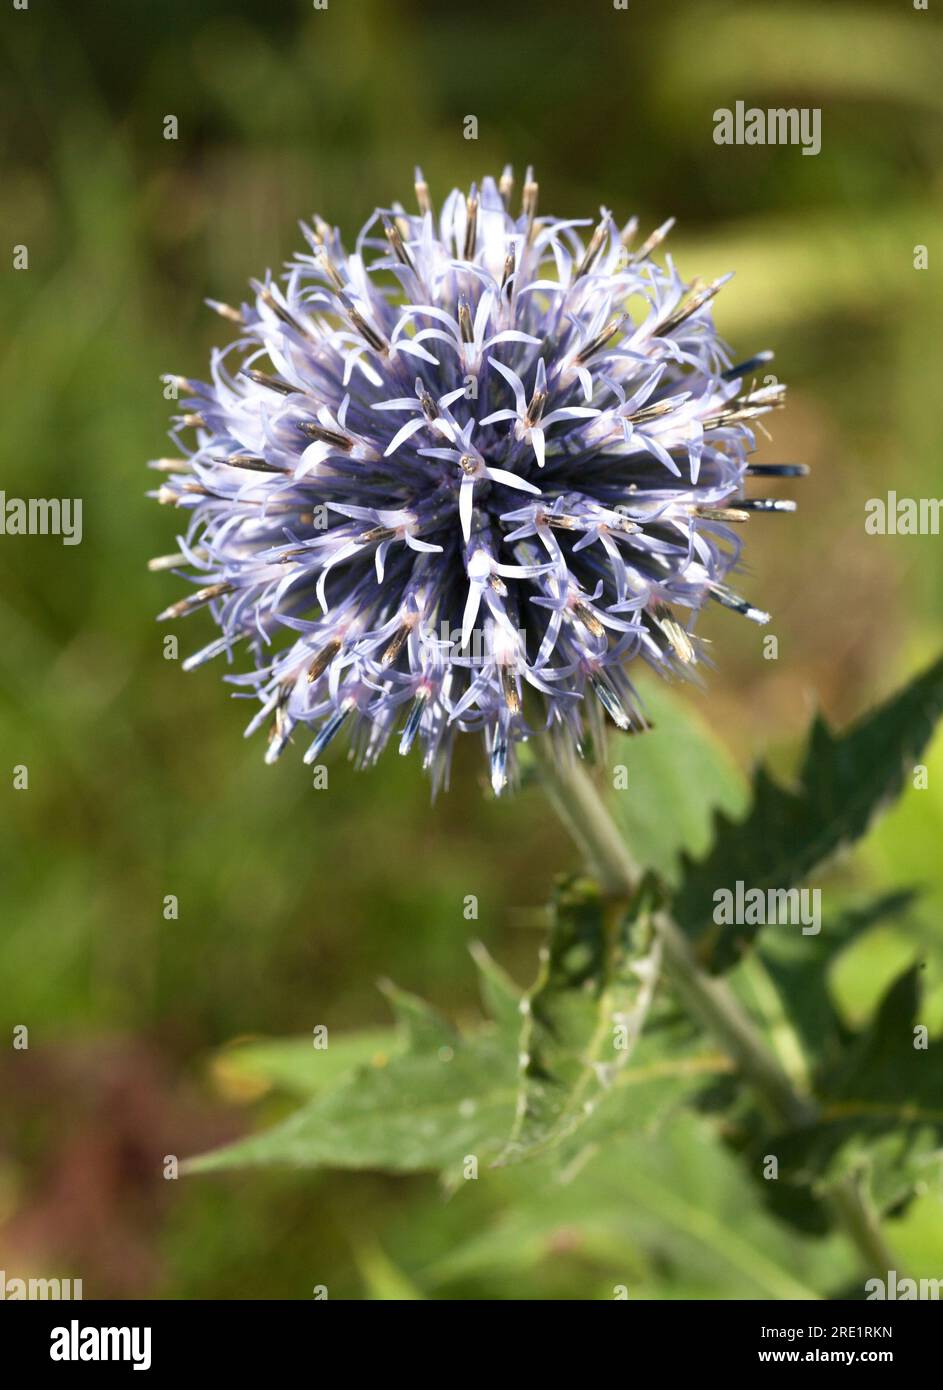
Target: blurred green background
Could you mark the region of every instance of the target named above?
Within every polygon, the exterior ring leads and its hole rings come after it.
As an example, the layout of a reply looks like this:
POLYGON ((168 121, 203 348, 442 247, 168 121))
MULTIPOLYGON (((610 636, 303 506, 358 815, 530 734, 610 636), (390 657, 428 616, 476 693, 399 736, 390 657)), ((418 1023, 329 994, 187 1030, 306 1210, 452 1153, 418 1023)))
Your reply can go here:
MULTIPOLYGON (((770 346, 791 398, 760 458, 809 462, 797 516, 753 520, 745 591, 773 614, 780 659, 763 660, 761 632, 721 612, 704 624, 719 663, 706 692, 686 694, 744 767, 762 752, 785 768, 815 705, 842 722, 888 692, 943 646, 943 539, 866 536, 863 504, 872 495, 943 496, 938 344, 943 42, 937 16, 898 0, 850 3, 607 3, 419 3, 196 0, 31 2, 3 13, 2 486, 9 496, 83 497, 85 540, 71 549, 54 537, 0 538, 0 914, 0 1034, 28 1024, 29 1051, 0 1053, 0 1269, 83 1277, 87 1296, 306 1298, 321 1283, 336 1297, 601 1297, 620 1281, 652 1296, 778 1296, 846 1278, 841 1251, 784 1236, 759 1214, 731 1160, 686 1119, 656 1163, 634 1136, 590 1182, 544 1187, 532 1174, 487 1176, 447 1201, 432 1179, 286 1175, 162 1180, 163 1155, 196 1153, 280 1112, 210 1059, 233 1039, 385 1024, 376 978, 387 975, 461 1017, 478 1009, 467 942, 479 936, 522 983, 532 977, 550 868, 573 864, 570 848, 534 791, 496 805, 482 795, 477 747, 460 757, 452 791, 433 808, 417 763, 390 756, 370 775, 333 761, 329 796, 315 791, 297 756, 268 770, 212 666, 184 677, 152 618, 180 589, 144 562, 173 548, 175 516, 145 499, 145 460, 166 452, 162 372, 198 375, 225 331, 202 298, 238 301, 249 276, 279 266, 300 241, 295 222, 317 210, 352 236, 374 205, 412 198, 412 165, 421 163, 435 199, 505 164, 535 164, 544 212, 592 218, 601 203, 649 228, 676 215, 670 247, 685 277, 737 270, 716 311, 721 330, 743 355, 770 346), (822 108, 822 151, 714 145, 713 109, 748 104, 822 108), (479 922, 463 920, 464 894, 479 894, 479 922), (29 765, 29 791, 12 790, 12 767, 29 765), (29 271, 10 268, 15 244, 29 246, 29 271), (162 919, 163 897, 179 896, 179 921, 162 919), (915 245, 929 243, 930 269, 914 270, 915 245), (478 116, 478 141, 462 138, 465 115, 478 116), (178 116, 179 140, 163 139, 165 115, 178 116)), ((939 926, 943 761, 938 747, 927 792, 911 792, 842 873, 849 885, 924 882, 929 894, 906 927, 874 933, 842 970, 848 1014, 863 1015, 897 965, 939 926)), ((940 1196, 927 1193, 894 1235, 904 1250, 943 1253, 940 1196)), ((204 616, 180 628, 183 655, 209 638, 204 616)))

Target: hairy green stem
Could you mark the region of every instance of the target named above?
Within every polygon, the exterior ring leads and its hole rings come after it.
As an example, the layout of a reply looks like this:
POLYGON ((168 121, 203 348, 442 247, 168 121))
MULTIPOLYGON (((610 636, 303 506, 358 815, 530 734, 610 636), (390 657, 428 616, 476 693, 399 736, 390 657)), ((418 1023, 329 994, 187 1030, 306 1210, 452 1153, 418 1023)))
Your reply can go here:
MULTIPOLYGON (((755 1092, 763 1109, 785 1128, 814 1122, 817 1108, 812 1097, 800 1091, 765 1042, 765 1038, 725 981, 709 975, 700 965, 685 934, 667 911, 656 913, 653 924, 662 942, 667 973, 683 1003, 720 1045, 755 1092)), ((622 836, 584 765, 544 737, 533 740, 532 748, 550 802, 606 894, 627 899, 638 885, 639 871, 622 836)), ((847 1178, 829 1192, 830 1205, 870 1271, 896 1268, 881 1235, 878 1219, 857 1179, 847 1178)))
MULTIPOLYGON (((653 923, 662 940, 667 970, 676 989, 690 1010, 731 1056, 740 1070, 755 1087, 765 1108, 786 1124, 804 1123, 811 1117, 810 1104, 799 1095, 784 1069, 768 1048, 762 1036, 726 983, 709 975, 699 966, 686 936, 666 912, 656 913, 653 923)), ((533 747, 552 804, 575 841, 604 892, 616 897, 630 897, 640 875, 625 843, 584 766, 573 757, 559 756, 549 741, 536 740, 533 747)))

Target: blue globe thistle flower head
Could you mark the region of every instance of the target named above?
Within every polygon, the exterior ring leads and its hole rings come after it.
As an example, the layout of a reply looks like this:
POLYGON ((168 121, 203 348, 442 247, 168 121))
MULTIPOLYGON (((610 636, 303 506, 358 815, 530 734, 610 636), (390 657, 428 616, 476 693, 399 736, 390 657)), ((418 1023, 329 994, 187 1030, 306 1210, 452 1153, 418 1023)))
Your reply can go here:
POLYGON ((756 510, 789 510, 793 503, 743 497, 746 475, 800 470, 749 467, 756 419, 782 403, 779 384, 756 387, 755 371, 769 353, 735 366, 714 328, 710 305, 724 281, 686 284, 660 248, 670 222, 635 247, 636 220, 620 228, 605 208, 596 222, 540 216, 537 185, 528 170, 519 213, 512 213, 512 174, 448 196, 437 215, 417 169, 417 212, 377 209, 348 253, 337 231, 318 218, 302 229, 309 249, 290 262, 281 283, 268 274, 239 309, 209 302, 237 327, 233 342, 213 353, 208 383, 176 378, 182 410, 171 435, 183 457, 154 463, 167 475, 156 498, 190 514, 176 554, 151 563, 180 571, 196 590, 160 614, 166 620, 208 607, 220 635, 184 663, 189 670, 214 657, 251 658, 252 668, 229 679, 260 705, 246 732, 269 725, 268 762, 303 730, 311 735, 304 760, 315 763, 342 729, 358 765, 372 765, 391 739, 404 755, 417 745, 435 788, 447 784, 454 740, 465 733, 482 737, 496 794, 514 779, 518 745, 544 729, 580 748, 609 721, 625 731, 646 726, 629 671, 638 659, 666 675, 689 674, 705 656, 692 624, 707 600, 761 622, 768 619, 726 584, 741 552, 736 526, 756 510))

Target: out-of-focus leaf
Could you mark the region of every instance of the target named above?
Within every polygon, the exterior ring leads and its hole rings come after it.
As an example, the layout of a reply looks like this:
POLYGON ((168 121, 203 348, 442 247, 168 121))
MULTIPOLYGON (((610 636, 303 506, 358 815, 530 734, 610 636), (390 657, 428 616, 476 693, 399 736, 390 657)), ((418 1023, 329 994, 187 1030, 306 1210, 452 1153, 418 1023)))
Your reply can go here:
POLYGON ((741 813, 748 803, 747 783, 727 751, 689 702, 678 697, 662 682, 648 682, 643 686, 643 703, 653 727, 641 736, 618 735, 610 743, 610 757, 615 773, 623 766, 627 772, 625 789, 614 789, 609 800, 613 814, 638 862, 670 883, 677 882, 680 851, 693 855, 705 852, 710 842, 711 812, 720 809, 732 817, 741 813))
POLYGON ((379 1244, 372 1240, 360 1239, 354 1243, 354 1256, 365 1287, 366 1298, 377 1301, 420 1301, 424 1296, 409 1277, 393 1262, 379 1244))
POLYGON ((332 1086, 357 1068, 366 1065, 383 1065, 404 1047, 402 1036, 393 1029, 375 1029, 336 1035, 331 1033, 326 1047, 316 1048, 312 1037, 254 1040, 232 1044, 214 1057, 212 1065, 213 1078, 220 1090, 231 1099, 253 1100, 273 1089, 303 1096, 314 1095, 332 1086))
POLYGON ((842 1058, 822 1075, 817 1085, 826 1112, 840 1123, 846 1117, 883 1128, 890 1124, 903 1126, 929 1124, 940 1127, 943 1136, 943 1072, 937 1050, 928 1037, 923 1046, 916 1030, 921 1027, 920 1006, 921 992, 919 964, 905 971, 886 993, 872 1023, 842 1058))
POLYGON ((809 1205, 809 1225, 812 1221, 811 1198, 851 1172, 868 1181, 871 1195, 882 1212, 904 1207, 920 1183, 939 1170, 943 1159, 943 1078, 939 1058, 940 1042, 919 1046, 920 1006, 920 966, 906 970, 888 990, 871 1024, 813 1079, 820 1110, 817 1122, 768 1141, 779 1162, 779 1180, 766 1184, 773 1207, 801 1223, 804 1203, 809 1205))
POLYGON ((825 919, 820 934, 810 936, 765 934, 759 939, 762 960, 778 992, 790 1025, 799 1036, 809 1062, 821 1066, 834 1058, 836 1051, 848 1037, 830 992, 831 969, 838 956, 865 933, 878 924, 903 916, 916 900, 916 892, 906 889, 886 894, 862 905, 850 907, 825 919))
POLYGON ((718 1298, 814 1298, 828 1294, 832 1282, 851 1273, 853 1266, 845 1250, 804 1239, 765 1212, 759 1195, 744 1185, 738 1160, 722 1146, 711 1123, 689 1112, 675 1115, 652 1136, 627 1131, 573 1176, 561 1180, 552 1154, 522 1168, 511 1166, 499 1174, 505 1198, 499 1216, 413 1276, 426 1291, 445 1290, 477 1277, 490 1286, 499 1270, 531 1273, 547 1262, 573 1262, 574 1271, 590 1262, 600 1270, 598 1297, 614 1298, 617 1285, 624 1286, 630 1300, 665 1297, 718 1298))
POLYGON ((877 811, 900 792, 906 767, 912 767, 931 735, 943 708, 943 659, 938 661, 895 696, 840 735, 834 735, 821 718, 814 722, 795 791, 777 784, 762 767, 755 776, 753 803, 747 817, 739 822, 719 814, 713 845, 707 857, 697 862, 685 857, 682 886, 674 901, 674 913, 713 970, 721 970, 733 964, 758 930, 755 926, 714 924, 715 893, 742 881, 747 889, 786 889, 795 885, 842 847, 864 835, 877 811))
POLYGON ((457 1040, 457 1034, 446 1018, 429 1003, 416 995, 401 989, 389 980, 381 980, 379 986, 391 1007, 399 1028, 411 1051, 421 1053, 452 1046, 457 1040))
POLYGON ((504 1035, 515 1039, 520 1030, 521 1018, 521 991, 507 973, 493 959, 482 943, 474 941, 469 948, 479 974, 479 986, 486 1013, 495 1023, 504 1035))

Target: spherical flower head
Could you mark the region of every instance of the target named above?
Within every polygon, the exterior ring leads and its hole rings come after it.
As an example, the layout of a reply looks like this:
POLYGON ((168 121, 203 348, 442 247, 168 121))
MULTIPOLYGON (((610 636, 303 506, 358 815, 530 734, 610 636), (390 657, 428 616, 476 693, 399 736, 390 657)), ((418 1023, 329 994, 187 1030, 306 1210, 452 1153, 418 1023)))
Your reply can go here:
POLYGON ((269 726, 269 762, 303 729, 312 736, 304 760, 314 763, 342 729, 359 765, 373 764, 391 737, 404 755, 416 744, 436 787, 447 783, 454 739, 469 732, 482 737, 496 793, 514 779, 518 746, 542 729, 581 748, 609 720, 625 731, 645 724, 627 669, 638 658, 664 674, 689 674, 704 654, 692 624, 708 599, 765 622, 725 581, 741 554, 736 526, 756 510, 785 510, 791 503, 743 497, 746 474, 796 470, 748 467, 755 419, 782 402, 779 384, 757 386, 756 372, 768 352, 735 366, 715 331, 710 304, 723 282, 686 284, 659 250, 670 222, 635 248, 635 220, 620 228, 605 208, 597 221, 544 218, 529 170, 518 215, 512 214, 513 178, 508 170, 464 194, 453 190, 436 216, 421 172, 416 175, 417 212, 377 209, 348 254, 337 231, 319 219, 301 228, 310 250, 289 263, 284 279, 253 282, 254 300, 238 309, 210 303, 238 328, 234 342, 212 354, 209 383, 177 378, 181 411, 171 435, 183 457, 154 463, 167 475, 157 499, 190 513, 177 553, 151 563, 181 571, 196 591, 160 614, 169 619, 207 606, 220 634, 184 664, 190 669, 215 656, 253 661, 253 669, 229 678, 260 705, 246 732, 269 726))

